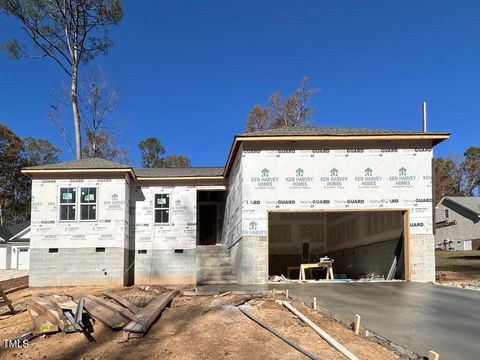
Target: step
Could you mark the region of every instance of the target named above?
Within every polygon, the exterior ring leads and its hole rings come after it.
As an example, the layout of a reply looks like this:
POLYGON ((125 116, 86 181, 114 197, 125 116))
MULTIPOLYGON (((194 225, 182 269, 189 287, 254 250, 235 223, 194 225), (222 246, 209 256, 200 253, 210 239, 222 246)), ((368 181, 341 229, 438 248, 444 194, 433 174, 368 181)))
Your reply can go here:
POLYGON ((220 259, 197 259, 196 263, 201 265, 208 266, 231 266, 233 265, 233 261, 229 258, 222 258, 220 259))
POLYGON ((229 253, 229 249, 227 247, 221 246, 217 246, 207 247, 207 248, 199 246, 196 250, 197 250, 197 253, 229 253))
POLYGON ((234 276, 234 273, 232 269, 228 270, 222 271, 221 272, 217 271, 197 271, 197 277, 204 278, 206 278, 214 276, 234 276))
POLYGON ((209 280, 207 281, 198 281, 198 284, 203 285, 223 285, 232 284, 236 284, 239 283, 235 280, 220 281, 214 280, 209 280))
POLYGON ((217 274, 205 276, 199 276, 197 273, 197 279, 202 280, 236 280, 236 276, 232 274, 220 275, 217 274))

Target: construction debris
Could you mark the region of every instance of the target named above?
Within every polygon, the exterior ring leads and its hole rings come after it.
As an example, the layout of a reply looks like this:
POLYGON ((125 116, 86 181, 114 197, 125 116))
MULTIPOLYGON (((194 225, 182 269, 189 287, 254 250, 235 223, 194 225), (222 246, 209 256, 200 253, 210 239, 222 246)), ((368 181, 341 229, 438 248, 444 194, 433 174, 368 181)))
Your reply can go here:
POLYGON ((133 318, 124 328, 125 331, 137 333, 146 333, 153 323, 160 315, 164 309, 168 306, 174 297, 180 294, 180 291, 176 290, 169 292, 165 293, 155 298, 144 308, 139 311, 133 318))
POLYGON ((332 337, 299 311, 288 302, 279 300, 278 302, 284 306, 289 310, 301 320, 311 327, 319 336, 350 360, 359 360, 359 358, 353 354, 347 349, 332 337))
POLYGON ((126 299, 110 291, 107 291, 102 294, 114 300, 135 314, 139 312, 141 310, 137 306, 126 299))
POLYGON ((0 286, 0 308, 6 306, 10 309, 8 310, 13 313, 15 311, 13 306, 12 306, 11 302, 7 297, 3 289, 0 286))
POLYGON ((314 360, 318 359, 315 355, 305 350, 298 345, 281 334, 277 331, 272 328, 268 325, 255 317, 245 310, 246 309, 242 306, 241 305, 238 309, 246 316, 250 319, 270 332, 289 345, 295 349, 309 358, 314 360))
POLYGON ((85 303, 84 307, 94 318, 100 321, 107 326, 114 330, 119 330, 123 328, 128 322, 127 318, 112 310, 100 304, 95 301, 88 298, 84 298, 85 303))

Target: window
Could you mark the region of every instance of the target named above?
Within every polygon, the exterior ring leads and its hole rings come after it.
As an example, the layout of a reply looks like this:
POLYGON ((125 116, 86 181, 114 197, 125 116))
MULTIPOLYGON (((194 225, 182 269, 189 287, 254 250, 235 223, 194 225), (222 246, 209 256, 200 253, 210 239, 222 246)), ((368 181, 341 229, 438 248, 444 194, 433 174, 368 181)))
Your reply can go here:
POLYGON ((80 190, 81 194, 80 199, 80 220, 96 220, 97 212, 96 213, 97 201, 97 189, 94 187, 82 187, 80 190))
POLYGON ((76 188, 60 188, 60 221, 74 221, 76 218, 76 188))
POLYGON ((154 201, 155 201, 154 205, 155 211, 155 223, 162 224, 167 224, 169 221, 169 194, 155 194, 154 201))
POLYGON ((449 209, 445 209, 444 212, 444 216, 446 219, 449 218, 449 209))

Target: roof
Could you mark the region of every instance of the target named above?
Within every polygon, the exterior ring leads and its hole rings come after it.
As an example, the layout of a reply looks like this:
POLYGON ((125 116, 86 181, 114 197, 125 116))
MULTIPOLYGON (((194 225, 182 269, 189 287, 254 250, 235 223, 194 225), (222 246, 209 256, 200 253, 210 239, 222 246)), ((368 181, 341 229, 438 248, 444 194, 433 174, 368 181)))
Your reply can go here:
POLYGON ((5 241, 9 240, 12 235, 8 229, 8 228, 1 226, 0 227, 0 241, 5 241))
POLYGON ((21 232, 30 226, 30 220, 28 220, 21 223, 8 227, 8 231, 10 232, 11 236, 12 237, 13 237, 21 232))
POLYGON ((23 170, 59 170, 82 169, 132 169, 129 166, 120 164, 107 160, 99 158, 87 158, 85 159, 77 160, 38 166, 28 167, 23 168, 23 170))
POLYGON ((87 170, 93 172, 108 171, 129 172, 132 178, 144 179, 187 178, 208 178, 227 177, 242 141, 275 141, 279 140, 286 141, 309 140, 397 140, 431 140, 434 145, 448 138, 449 133, 427 133, 411 131, 384 130, 372 129, 350 128, 319 127, 298 127, 294 128, 282 128, 272 129, 235 136, 225 167, 166 168, 146 168, 134 169, 129 166, 98 158, 91 158, 32 167, 23 168, 22 173, 29 175, 36 173, 63 172, 82 172, 87 170))
POLYGON ((145 178, 149 177, 154 178, 185 177, 222 177, 224 169, 223 167, 188 167, 184 168, 142 168, 134 170, 137 177, 141 178, 145 178))
POLYGON ((443 200, 448 200, 455 203, 465 209, 480 216, 480 197, 445 197, 442 201, 443 203, 443 200))
POLYGON ((247 133, 239 135, 245 137, 274 136, 361 136, 384 135, 450 135, 447 133, 435 133, 429 132, 427 133, 415 131, 407 131, 374 129, 356 128, 319 127, 292 127, 294 128, 282 127, 284 128, 279 128, 247 133))

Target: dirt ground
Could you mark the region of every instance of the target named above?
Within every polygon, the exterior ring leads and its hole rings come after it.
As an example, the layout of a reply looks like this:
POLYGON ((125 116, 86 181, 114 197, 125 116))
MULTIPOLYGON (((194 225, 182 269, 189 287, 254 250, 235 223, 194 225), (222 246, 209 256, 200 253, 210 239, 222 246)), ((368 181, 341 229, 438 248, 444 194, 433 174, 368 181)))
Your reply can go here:
MULTIPOLYGON (((3 349, 3 339, 11 339, 32 330, 32 324, 28 312, 24 310, 33 296, 53 294, 63 294, 73 296, 89 294, 100 295, 107 287, 74 287, 70 288, 26 289, 10 294, 16 309, 22 312, 0 320, 0 359, 126 359, 130 358, 145 359, 258 359, 304 359, 303 355, 249 319, 235 306, 249 298, 244 295, 208 296, 185 296, 177 297, 142 339, 131 339, 127 341, 124 331, 113 331, 99 322, 95 324, 93 336, 97 342, 93 344, 88 342, 82 333, 59 333, 31 340, 27 348, 15 349, 3 349)), ((309 327, 304 324, 271 297, 248 300, 244 306, 251 314, 264 321, 290 339, 322 359, 344 359, 344 357, 324 341, 309 327)), ((341 324, 331 320, 299 303, 291 303, 361 359, 400 359, 397 355, 374 342, 355 335, 353 331, 341 324)), ((137 286, 129 288, 110 288, 139 306, 144 306, 154 297, 167 290, 161 287, 146 287, 137 286)), ((281 294, 276 297, 285 299, 281 294)))
POLYGON ((436 263, 436 276, 438 284, 473 289, 480 289, 480 251, 435 251, 436 263))

